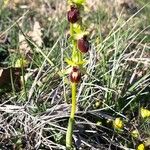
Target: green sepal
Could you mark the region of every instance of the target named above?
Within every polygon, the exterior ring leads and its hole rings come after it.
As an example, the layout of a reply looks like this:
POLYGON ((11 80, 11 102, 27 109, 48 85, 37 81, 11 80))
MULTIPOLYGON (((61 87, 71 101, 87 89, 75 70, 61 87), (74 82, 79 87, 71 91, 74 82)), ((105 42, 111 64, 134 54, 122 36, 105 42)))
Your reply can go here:
POLYGON ((75 33, 81 33, 82 32, 82 28, 80 24, 76 23, 74 24, 73 25, 73 29, 75 33))
POLYGON ((83 61, 75 62, 71 60, 66 58, 65 61, 68 65, 73 66, 80 66, 84 64, 85 64, 85 63, 84 59, 83 61))
POLYGON ((89 32, 87 31, 83 31, 74 35, 74 39, 78 40, 79 39, 83 38, 85 36, 89 35, 89 32))
POLYGON ((72 66, 76 66, 76 63, 71 60, 70 60, 66 58, 65 61, 68 65, 72 66))
POLYGON ((70 6, 73 5, 73 1, 72 0, 68 0, 67 2, 70 6))
POLYGON ((58 71, 58 75, 61 77, 62 77, 70 73, 72 69, 70 66, 69 68, 68 68, 58 71))
POLYGON ((78 5, 82 5, 87 1, 85 0, 72 0, 72 2, 78 5))

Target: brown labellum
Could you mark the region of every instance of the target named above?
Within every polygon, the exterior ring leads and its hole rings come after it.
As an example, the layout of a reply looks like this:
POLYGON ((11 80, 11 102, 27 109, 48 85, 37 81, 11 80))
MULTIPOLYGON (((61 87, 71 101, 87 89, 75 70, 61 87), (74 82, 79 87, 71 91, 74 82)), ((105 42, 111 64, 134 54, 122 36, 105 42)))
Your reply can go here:
POLYGON ((75 23, 79 20, 80 16, 80 14, 78 8, 74 7, 76 6, 71 6, 71 9, 68 11, 67 16, 69 22, 71 23, 75 23))
POLYGON ((83 53, 84 53, 88 52, 90 45, 89 47, 89 43, 86 36, 85 36, 82 38, 77 40, 77 45, 79 50, 83 53))
POLYGON ((70 74, 70 81, 73 83, 78 83, 81 79, 81 73, 78 67, 73 67, 73 68, 70 74))

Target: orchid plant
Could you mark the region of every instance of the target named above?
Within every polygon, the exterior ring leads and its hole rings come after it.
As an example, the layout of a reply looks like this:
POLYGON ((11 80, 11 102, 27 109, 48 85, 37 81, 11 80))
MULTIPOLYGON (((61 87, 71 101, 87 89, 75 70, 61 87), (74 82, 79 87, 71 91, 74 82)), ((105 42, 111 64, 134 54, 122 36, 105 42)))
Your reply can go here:
POLYGON ((72 105, 71 112, 69 120, 68 125, 66 136, 66 148, 68 149, 72 149, 72 137, 75 120, 76 104, 77 104, 76 100, 77 90, 77 86, 79 83, 81 79, 82 74, 81 74, 83 66, 83 65, 85 62, 83 58, 84 53, 87 53, 89 50, 90 45, 88 41, 88 33, 85 28, 82 22, 81 13, 83 12, 85 4, 85 0, 68 0, 68 5, 69 9, 67 13, 67 19, 69 23, 70 27, 70 36, 69 41, 70 39, 70 45, 72 52, 72 54, 71 59, 66 59, 66 62, 71 66, 72 70, 70 74, 69 73, 70 84, 71 82, 72 100, 72 105))

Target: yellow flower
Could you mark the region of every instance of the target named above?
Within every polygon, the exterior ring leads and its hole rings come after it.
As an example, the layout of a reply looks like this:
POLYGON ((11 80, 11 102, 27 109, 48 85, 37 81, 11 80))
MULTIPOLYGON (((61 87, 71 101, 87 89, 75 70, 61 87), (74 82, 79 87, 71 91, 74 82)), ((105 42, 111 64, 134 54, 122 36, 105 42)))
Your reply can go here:
POLYGON ((28 66, 28 62, 24 59, 20 58, 16 60, 15 64, 15 68, 27 67, 28 66))
POLYGON ((114 128, 119 129, 123 129, 123 125, 124 127, 123 122, 120 118, 116 118, 113 123, 114 127, 114 128))
POLYGON ((141 111, 141 117, 144 118, 150 117, 150 110, 142 108, 141 107, 140 113, 141 111))
POLYGON ((145 148, 144 144, 139 144, 137 148, 137 150, 145 150, 145 148))
POLYGON ((138 130, 134 130, 131 132, 131 136, 135 138, 138 138, 139 137, 139 133, 138 130))

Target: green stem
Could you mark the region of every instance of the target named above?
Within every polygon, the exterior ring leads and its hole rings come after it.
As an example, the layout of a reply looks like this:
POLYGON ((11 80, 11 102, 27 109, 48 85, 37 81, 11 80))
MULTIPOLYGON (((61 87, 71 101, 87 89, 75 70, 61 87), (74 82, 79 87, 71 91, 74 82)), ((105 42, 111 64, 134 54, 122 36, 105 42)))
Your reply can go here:
POLYGON ((74 60, 76 53, 76 49, 75 45, 76 45, 73 35, 74 35, 73 25, 74 24, 70 23, 70 35, 72 39, 71 43, 72 42, 73 49, 72 50, 72 59, 74 62, 74 60))
POLYGON ((72 105, 71 114, 70 116, 73 120, 75 115, 76 109, 76 92, 77 94, 76 90, 77 92, 77 87, 76 83, 71 83, 72 88, 71 86, 72 90, 72 105))
POLYGON ((74 38, 74 28, 72 23, 70 23, 70 35, 72 39, 71 43, 72 42, 73 49, 72 50, 72 61, 76 63, 80 62, 79 61, 79 56, 77 48, 77 43, 75 39, 74 38))
POLYGON ((72 136, 73 132, 74 120, 76 109, 76 95, 77 91, 76 93, 77 89, 77 84, 75 83, 71 83, 72 93, 72 105, 71 112, 68 125, 66 136, 66 148, 70 150, 72 146, 72 136))

